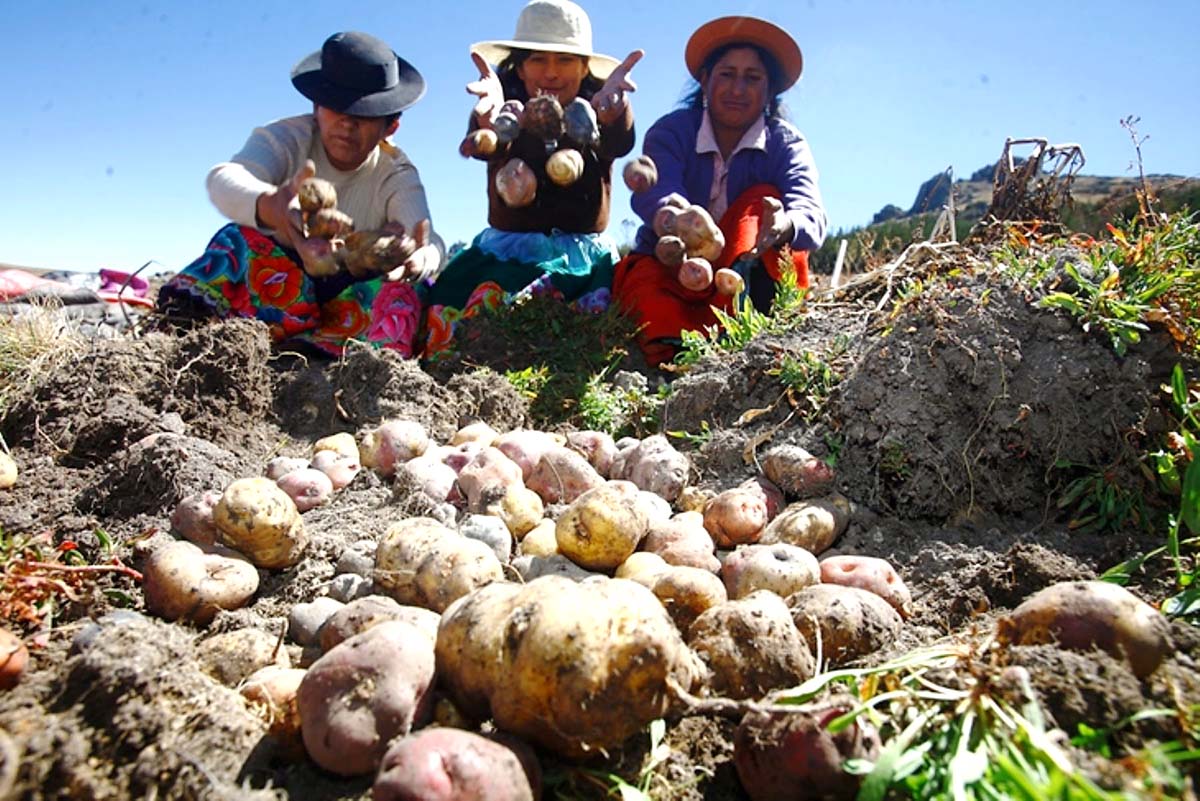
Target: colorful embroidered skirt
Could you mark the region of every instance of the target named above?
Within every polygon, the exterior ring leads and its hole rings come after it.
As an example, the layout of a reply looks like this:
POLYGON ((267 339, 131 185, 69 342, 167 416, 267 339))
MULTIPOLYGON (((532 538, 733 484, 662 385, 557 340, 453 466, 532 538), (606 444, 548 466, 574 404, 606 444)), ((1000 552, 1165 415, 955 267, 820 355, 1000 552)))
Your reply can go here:
POLYGON ((613 241, 604 234, 568 234, 508 233, 489 228, 480 234, 472 244, 454 257, 427 293, 424 336, 424 357, 433 362, 453 352, 455 330, 460 321, 475 316, 485 309, 493 310, 526 297, 548 295, 568 303, 578 311, 601 312, 609 306, 613 271, 619 255, 613 241))
POLYGON ((339 355, 348 340, 360 340, 410 357, 420 319, 420 300, 413 286, 403 282, 384 282, 379 278, 356 282, 347 273, 313 280, 303 270, 298 256, 255 229, 230 223, 219 231, 200 258, 186 267, 159 290, 158 309, 166 314, 189 317, 250 318, 266 322, 276 343, 307 344, 326 354, 339 355))

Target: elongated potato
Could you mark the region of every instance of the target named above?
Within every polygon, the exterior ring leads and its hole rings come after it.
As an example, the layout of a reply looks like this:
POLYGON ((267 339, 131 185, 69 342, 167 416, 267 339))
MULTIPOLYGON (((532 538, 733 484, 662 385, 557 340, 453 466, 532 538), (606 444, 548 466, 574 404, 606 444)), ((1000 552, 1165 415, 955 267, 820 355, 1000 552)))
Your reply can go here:
POLYGON ((237 554, 206 551, 191 542, 174 541, 158 546, 152 551, 143 567, 143 587, 147 611, 166 620, 186 620, 207 626, 219 610, 239 608, 247 603, 258 589, 259 576, 253 565, 237 554))
POLYGON ((547 576, 523 585, 494 583, 462 598, 443 613, 436 650, 440 680, 462 712, 477 718, 493 717, 497 727, 529 739, 562 756, 580 758, 618 745, 672 708, 672 686, 690 689, 698 677, 699 663, 685 645, 662 605, 649 590, 631 581, 597 577, 578 582, 558 576, 547 576))
POLYGON ((555 446, 545 450, 526 480, 526 486, 534 491, 548 504, 572 502, 585 492, 603 484, 605 480, 581 454, 564 446, 555 446))
POLYGON ((1022 645, 1052 643, 1069 650, 1101 649, 1116 657, 1126 659, 1138 677, 1144 678, 1155 672, 1172 649, 1169 626, 1163 615, 1121 586, 1102 581, 1080 581, 1051 585, 1034 594, 998 622, 998 640, 1003 643, 1022 645))
POLYGON ((801 547, 817 555, 828 549, 847 528, 850 517, 850 503, 844 496, 836 493, 825 497, 800 501, 787 506, 767 525, 760 540, 764 544, 782 543, 801 547))

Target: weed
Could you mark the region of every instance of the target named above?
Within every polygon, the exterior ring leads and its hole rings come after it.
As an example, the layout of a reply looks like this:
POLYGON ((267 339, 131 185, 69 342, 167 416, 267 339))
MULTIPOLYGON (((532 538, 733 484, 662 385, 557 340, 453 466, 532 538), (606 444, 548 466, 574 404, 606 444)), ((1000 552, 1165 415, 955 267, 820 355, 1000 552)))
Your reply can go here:
POLYGON ((711 440, 713 433, 710 428, 708 421, 701 421, 699 432, 694 433, 680 430, 666 432, 667 436, 681 440, 696 448, 701 448, 711 440))
POLYGON ((590 378, 579 400, 578 417, 582 428, 608 433, 618 438, 625 435, 641 437, 657 429, 658 416, 664 401, 664 393, 650 393, 647 384, 634 382, 613 383, 608 381, 604 373, 598 373, 590 378))
POLYGON ((88 345, 86 339, 66 321, 56 300, 33 304, 19 315, 0 317, 0 413, 4 412, 15 399, 29 394, 44 377, 55 374, 58 368, 74 355, 82 354, 88 345))
POLYGON ((1058 459, 1054 465, 1055 470, 1082 471, 1082 475, 1070 481, 1057 501, 1057 509, 1069 511, 1068 528, 1081 533, 1089 533, 1098 531, 1118 532, 1130 524, 1146 528, 1149 524, 1144 497, 1140 489, 1130 488, 1121 480, 1117 466, 1095 467, 1058 459))
POLYGON ((885 476, 890 476, 901 479, 905 479, 911 476, 911 468, 908 462, 908 454, 903 443, 895 439, 889 439, 881 443, 880 456, 878 468, 879 473, 885 476))
POLYGON ((506 371, 503 375, 508 382, 523 396, 530 400, 535 400, 545 387, 550 378, 550 369, 544 365, 528 366, 522 369, 506 371))
MULTIPOLYGON (((774 376, 782 384, 792 406, 797 407, 802 399, 805 409, 801 415, 805 421, 811 421, 820 413, 835 387, 842 379, 842 375, 829 361, 810 351, 805 351, 798 355, 788 354, 782 355, 777 366, 766 370, 766 374, 774 376)), ((838 335, 832 342, 826 356, 833 361, 846 352, 849 342, 845 335, 838 335)))

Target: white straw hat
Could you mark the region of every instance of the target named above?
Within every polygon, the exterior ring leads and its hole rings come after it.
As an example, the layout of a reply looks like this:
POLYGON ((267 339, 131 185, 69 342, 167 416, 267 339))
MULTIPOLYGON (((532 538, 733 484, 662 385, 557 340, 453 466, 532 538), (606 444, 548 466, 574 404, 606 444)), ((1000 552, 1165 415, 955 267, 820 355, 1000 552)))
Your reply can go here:
POLYGON ((610 56, 594 53, 592 49, 592 32, 589 18, 582 8, 569 0, 531 0, 520 13, 513 39, 481 42, 471 45, 470 51, 481 56, 490 64, 498 65, 515 49, 564 53, 588 57, 590 73, 603 81, 621 62, 610 56))

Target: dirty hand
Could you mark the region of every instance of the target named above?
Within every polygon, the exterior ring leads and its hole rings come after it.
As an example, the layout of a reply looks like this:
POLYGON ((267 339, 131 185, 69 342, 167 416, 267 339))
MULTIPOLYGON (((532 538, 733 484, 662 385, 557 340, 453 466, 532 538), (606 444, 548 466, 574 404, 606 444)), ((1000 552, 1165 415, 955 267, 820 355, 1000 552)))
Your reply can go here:
POLYGON ((504 100, 503 89, 498 76, 484 58, 478 54, 472 52, 471 57, 480 74, 480 79, 467 84, 466 88, 467 92, 480 97, 473 109, 473 113, 476 117, 480 127, 491 128, 493 120, 504 100))
POLYGON ((425 280, 434 276, 438 270, 441 260, 441 255, 436 246, 430 243, 430 224, 428 220, 423 220, 415 226, 413 233, 417 248, 413 253, 401 266, 394 269, 385 276, 385 281, 395 281, 404 280, 414 283, 425 280))
POLYGON ((305 238, 299 206, 296 196, 301 184, 315 175, 316 169, 313 160, 307 160, 298 173, 289 180, 271 190, 260 194, 256 202, 256 217, 260 226, 272 231, 280 242, 286 246, 296 248, 305 238))
POLYGON ((790 242, 794 234, 793 224, 786 214, 782 202, 775 197, 763 197, 763 212, 759 234, 755 246, 755 253, 760 254, 768 250, 790 242))
POLYGON ((602 125, 609 125, 622 117, 625 113, 628 102, 626 92, 636 91, 636 85, 627 75, 644 55, 644 51, 639 49, 630 53, 625 59, 610 75, 593 97, 591 102, 597 113, 598 122, 602 125))

